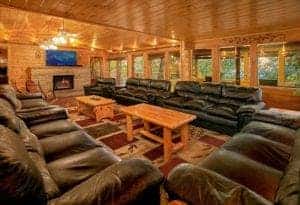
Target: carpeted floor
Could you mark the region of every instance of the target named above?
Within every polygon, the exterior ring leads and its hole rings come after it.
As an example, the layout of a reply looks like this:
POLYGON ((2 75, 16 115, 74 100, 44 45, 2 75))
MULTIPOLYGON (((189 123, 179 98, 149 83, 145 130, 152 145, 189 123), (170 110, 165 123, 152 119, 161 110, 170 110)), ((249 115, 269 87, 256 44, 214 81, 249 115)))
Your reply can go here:
MULTIPOLYGON (((191 126, 191 137, 185 150, 181 150, 172 156, 172 159, 165 163, 163 161, 163 147, 162 145, 139 134, 138 129, 143 127, 142 121, 139 119, 135 119, 134 122, 135 136, 134 141, 130 142, 126 141, 126 122, 125 115, 119 112, 120 105, 116 105, 115 116, 113 120, 104 119, 103 121, 97 123, 95 120, 77 113, 76 100, 71 97, 66 98, 61 98, 53 101, 50 103, 62 106, 68 109, 69 117, 75 122, 81 126, 94 138, 101 141, 113 149, 116 154, 122 158, 127 158, 138 157, 151 160, 165 175, 175 166, 181 163, 187 162, 195 164, 200 162, 217 149, 229 139, 229 136, 221 134, 198 127, 191 126)), ((173 140, 175 143, 179 138, 179 134, 174 133, 173 140)), ((153 130, 157 134, 161 134, 161 129, 153 130)))

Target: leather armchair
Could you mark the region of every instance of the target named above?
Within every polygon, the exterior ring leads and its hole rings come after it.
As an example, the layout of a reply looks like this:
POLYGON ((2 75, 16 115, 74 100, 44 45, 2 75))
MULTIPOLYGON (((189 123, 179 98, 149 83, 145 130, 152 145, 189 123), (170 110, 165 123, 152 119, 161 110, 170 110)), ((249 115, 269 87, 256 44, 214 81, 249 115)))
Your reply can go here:
MULTIPOLYGON (((180 199, 192 205, 196 205, 209 204, 213 205, 232 204, 240 205, 255 204, 273 204, 294 205, 299 204, 299 200, 300 186, 299 182, 300 178, 299 174, 300 168, 300 126, 293 128, 285 126, 286 121, 281 124, 274 124, 269 122, 257 121, 252 121, 239 133, 226 143, 218 150, 197 165, 183 164, 176 167, 172 170, 168 177, 165 187, 172 199, 180 199)), ((300 118, 296 119, 292 116, 285 116, 287 120, 293 118, 293 126, 300 122, 300 118)), ((273 113, 267 113, 268 117, 273 113)))

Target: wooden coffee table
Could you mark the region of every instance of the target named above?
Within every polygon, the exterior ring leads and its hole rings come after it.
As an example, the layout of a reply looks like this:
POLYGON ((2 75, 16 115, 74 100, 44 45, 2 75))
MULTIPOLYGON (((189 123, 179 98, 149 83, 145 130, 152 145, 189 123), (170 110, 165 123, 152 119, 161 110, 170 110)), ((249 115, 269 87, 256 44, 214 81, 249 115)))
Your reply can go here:
POLYGON ((196 116, 156 106, 145 104, 144 103, 135 105, 121 108, 121 110, 126 114, 127 122, 127 140, 132 142, 133 138, 133 128, 132 117, 134 116, 143 119, 144 123, 144 128, 139 132, 143 135, 151 139, 163 144, 164 148, 164 161, 168 161, 170 158, 173 152, 185 147, 188 141, 189 137, 189 123, 195 119, 196 119, 196 116), (150 124, 154 124, 163 128, 163 138, 151 133, 150 130, 150 124), (172 131, 180 127, 181 141, 175 144, 172 141, 172 131))
POLYGON ((96 119, 97 122, 104 118, 108 118, 113 119, 114 115, 115 100, 114 102, 114 100, 98 96, 92 95, 90 96, 84 96, 76 97, 76 99, 78 103, 78 112, 88 116, 96 119))

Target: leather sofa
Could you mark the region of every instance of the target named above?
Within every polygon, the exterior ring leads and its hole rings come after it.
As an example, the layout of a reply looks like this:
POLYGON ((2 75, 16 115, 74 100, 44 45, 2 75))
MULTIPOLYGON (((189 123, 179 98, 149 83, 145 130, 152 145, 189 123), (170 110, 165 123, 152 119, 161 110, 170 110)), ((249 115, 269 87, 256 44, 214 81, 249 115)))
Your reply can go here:
POLYGON ((160 105, 162 101, 161 99, 167 98, 170 94, 170 82, 165 80, 155 80, 147 79, 129 78, 126 82, 126 87, 121 89, 118 89, 116 92, 115 98, 117 102, 123 104, 128 105, 140 103, 148 103, 153 104, 160 105))
POLYGON ((261 89, 252 87, 244 87, 232 85, 205 83, 199 84, 198 82, 190 81, 179 81, 176 85, 174 93, 169 97, 162 100, 162 105, 165 107, 188 113, 194 114, 198 117, 194 123, 206 128, 230 134, 234 134, 248 122, 254 112, 263 108, 266 104, 262 102, 262 93, 261 89))
POLYGON ((197 165, 186 164, 182 164, 174 168, 169 175, 165 185, 166 189, 172 198, 182 200, 192 205, 200 205, 204 204, 217 205, 229 204, 242 205, 268 205, 272 204, 285 205, 296 205, 300 204, 300 116, 296 116, 264 110, 265 111, 259 111, 253 115, 253 120, 243 128, 241 132, 235 135, 218 150, 209 156, 203 161, 197 165))
MULTIPOLYGON (((159 204, 159 189, 163 178, 159 170, 148 161, 139 159, 122 160, 112 152, 112 150, 102 143, 94 139, 76 124, 69 120, 66 111, 62 112, 61 108, 48 106, 27 108, 26 112, 20 108, 17 113, 15 104, 22 104, 12 89, 0 88, 0 204, 17 205, 21 204, 28 205, 63 205, 70 204, 74 205, 123 204, 159 204)), ((33 98, 33 96, 23 96, 23 98, 33 98)))
POLYGON ((116 82, 114 78, 98 78, 95 85, 88 86, 84 86, 84 91, 85 95, 95 95, 102 96, 108 98, 113 98, 115 94, 115 90, 116 82))

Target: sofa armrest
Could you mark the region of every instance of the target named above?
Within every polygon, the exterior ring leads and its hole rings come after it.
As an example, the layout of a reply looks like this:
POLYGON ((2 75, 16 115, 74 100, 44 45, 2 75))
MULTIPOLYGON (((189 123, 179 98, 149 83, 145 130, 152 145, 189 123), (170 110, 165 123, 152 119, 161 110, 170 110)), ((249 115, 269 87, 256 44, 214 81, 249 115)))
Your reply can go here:
POLYGON ((173 169, 169 175, 166 182, 165 187, 171 198, 175 198, 180 199, 191 204, 208 204, 212 205, 225 204, 246 204, 267 205, 271 205, 271 202, 243 186, 233 181, 210 170, 193 165, 189 164, 181 164, 173 169))
POLYGON ((139 159, 129 159, 116 163, 112 165, 78 185, 61 196, 50 201, 47 205, 70 204, 84 204, 88 205, 97 204, 143 204, 147 205, 154 204, 152 205, 159 204, 160 185, 163 181, 163 177, 159 170, 148 161, 139 159))
POLYGON ((67 119, 68 117, 66 109, 56 106, 58 107, 49 108, 51 109, 38 110, 30 112, 21 112, 17 113, 18 117, 20 117, 26 124, 26 125, 30 126, 38 124, 43 123, 50 121, 63 119, 67 119))
POLYGON ((254 113, 259 110, 263 109, 265 107, 265 103, 264 102, 260 102, 256 104, 252 104, 242 105, 237 111, 238 114, 247 113, 253 114, 254 113))
POLYGON ((16 93, 16 95, 19 100, 34 99, 41 99, 43 98, 43 94, 39 92, 35 93, 16 93))

